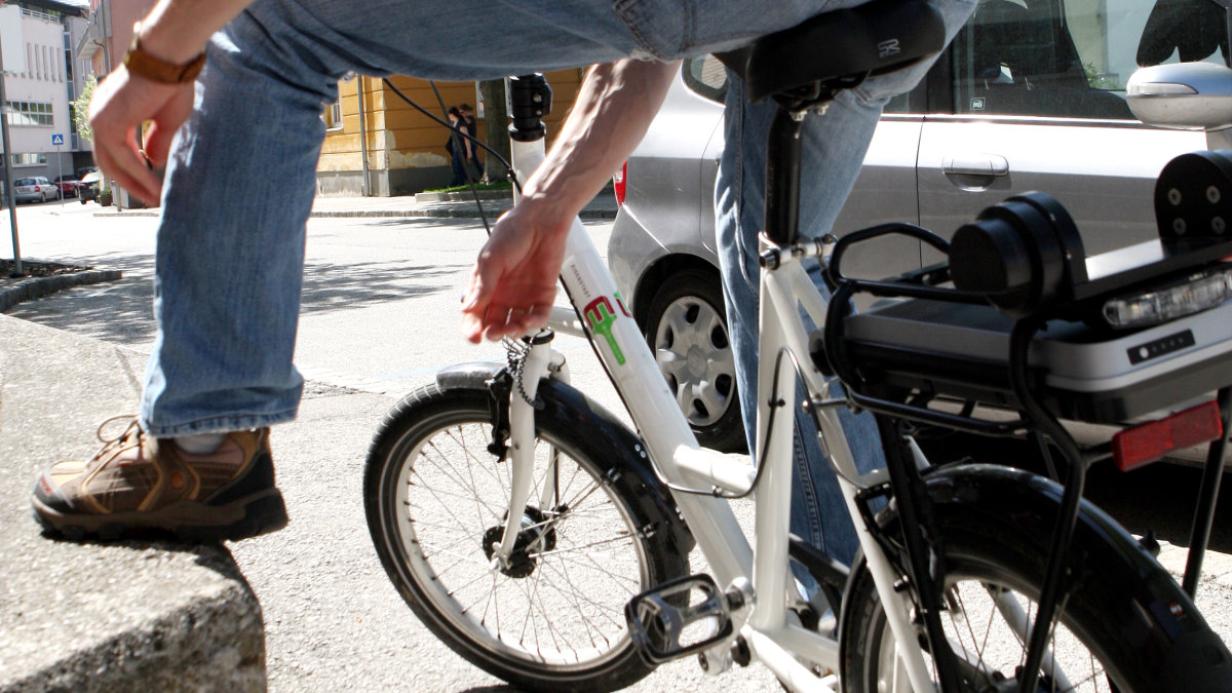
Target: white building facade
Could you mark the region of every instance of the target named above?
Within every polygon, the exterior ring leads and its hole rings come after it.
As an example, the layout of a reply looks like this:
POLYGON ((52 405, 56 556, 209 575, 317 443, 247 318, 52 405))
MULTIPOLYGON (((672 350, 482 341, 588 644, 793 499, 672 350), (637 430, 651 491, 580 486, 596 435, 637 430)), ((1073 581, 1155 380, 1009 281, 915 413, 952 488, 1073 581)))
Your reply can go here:
POLYGON ((31 176, 46 176, 50 181, 61 175, 70 175, 91 161, 88 143, 77 136, 71 112, 71 103, 81 89, 79 74, 75 74, 73 47, 88 25, 85 8, 49 0, 19 0, 0 8, 0 36, 4 40, 6 113, 8 117, 12 153, 13 179, 31 176))

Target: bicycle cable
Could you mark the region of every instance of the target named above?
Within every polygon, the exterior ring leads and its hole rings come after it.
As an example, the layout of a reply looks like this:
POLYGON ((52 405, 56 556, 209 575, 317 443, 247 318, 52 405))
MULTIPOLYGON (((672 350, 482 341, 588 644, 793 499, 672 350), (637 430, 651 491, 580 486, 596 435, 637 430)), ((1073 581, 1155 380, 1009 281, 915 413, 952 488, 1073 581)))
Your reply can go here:
MULTIPOLYGON (((756 470, 749 488, 737 494, 727 494, 716 486, 708 490, 687 487, 674 483, 663 477, 658 468, 653 462, 650 466, 657 479, 672 491, 696 495, 708 496, 726 500, 736 500, 746 498, 755 491, 767 466, 765 460, 773 434, 775 417, 779 409, 788 406, 786 402, 780 399, 768 401, 769 413, 766 429, 766 438, 763 444, 761 453, 756 459, 756 470)), ((777 353, 773 375, 771 392, 777 392, 784 355, 789 357, 800 382, 805 382, 804 374, 796 355, 784 345, 777 353)), ((816 413, 816 408, 810 404, 807 408, 820 434, 821 423, 816 413)), ((855 486, 852 480, 831 464, 832 469, 838 477, 855 486)))
MULTIPOLYGON (((451 136, 463 137, 493 156, 506 168, 508 179, 520 195, 522 191, 521 184, 510 162, 494 149, 476 138, 472 132, 464 134, 456 131, 447 120, 447 109, 435 81, 429 80, 430 85, 446 118, 438 117, 417 103, 396 86, 389 78, 382 78, 382 83, 403 101, 417 111, 443 127, 451 131, 451 136)), ((491 236, 491 227, 473 179, 468 170, 467 175, 468 185, 478 210, 487 235, 491 236)))

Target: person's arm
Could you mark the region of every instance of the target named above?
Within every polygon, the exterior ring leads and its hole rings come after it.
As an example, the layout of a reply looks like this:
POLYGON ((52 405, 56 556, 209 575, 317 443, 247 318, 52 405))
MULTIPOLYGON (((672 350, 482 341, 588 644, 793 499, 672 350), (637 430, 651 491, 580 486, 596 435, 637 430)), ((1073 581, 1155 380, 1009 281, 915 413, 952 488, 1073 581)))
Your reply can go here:
MULTIPOLYGON (((192 83, 170 85, 156 82, 132 74, 121 64, 100 83, 90 106, 90 119, 96 160, 103 172, 148 204, 156 204, 162 187, 138 150, 137 131, 145 121, 154 121, 144 151, 155 166, 165 165, 172 137, 191 113, 194 89, 192 83)), ((253 0, 160 0, 140 23, 141 49, 155 57, 174 64, 186 64, 203 52, 210 37, 248 6, 253 0)))
POLYGON ((591 68, 556 142, 543 163, 523 186, 521 202, 499 220, 477 260, 463 307, 464 331, 470 342, 519 335, 546 323, 556 292, 556 282, 562 265, 567 232, 580 210, 601 190, 613 173, 639 143, 659 109, 679 65, 628 59, 591 68))
POLYGON ((469 160, 473 158, 472 153, 472 143, 469 137, 471 134, 469 129, 466 125, 462 125, 459 129, 463 136, 461 139, 464 145, 465 155, 465 159, 469 160))

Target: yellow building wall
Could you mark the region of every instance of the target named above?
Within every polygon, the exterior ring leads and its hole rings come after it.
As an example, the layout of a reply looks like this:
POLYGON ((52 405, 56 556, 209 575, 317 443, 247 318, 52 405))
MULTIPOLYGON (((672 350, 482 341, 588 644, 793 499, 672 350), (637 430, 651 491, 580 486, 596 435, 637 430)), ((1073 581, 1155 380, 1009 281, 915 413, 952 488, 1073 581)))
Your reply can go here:
MULTIPOLYGON (((374 172, 414 168, 448 168, 450 164, 445 146, 449 134, 447 130, 406 104, 377 78, 358 77, 339 83, 343 127, 327 131, 317 173, 357 173, 362 171, 358 95, 361 82, 363 86, 368 146, 369 167, 374 172)), ((547 118, 549 147, 575 100, 585 70, 573 69, 548 73, 547 78, 553 90, 553 111, 547 118)), ((435 115, 440 115, 440 104, 428 81, 396 75, 391 81, 417 103, 435 115)), ((466 102, 477 107, 477 91, 475 82, 436 82, 446 108, 466 102)), ((485 139, 486 129, 484 118, 479 118, 478 138, 485 139)))

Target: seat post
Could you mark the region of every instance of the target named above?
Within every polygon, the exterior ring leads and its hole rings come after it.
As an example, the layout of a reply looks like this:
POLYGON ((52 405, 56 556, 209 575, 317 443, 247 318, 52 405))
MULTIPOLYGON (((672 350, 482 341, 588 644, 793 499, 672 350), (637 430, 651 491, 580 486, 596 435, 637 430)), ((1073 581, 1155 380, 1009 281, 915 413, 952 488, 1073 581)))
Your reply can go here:
POLYGON ((765 230, 768 239, 781 246, 788 246, 795 243, 798 235, 801 153, 801 139, 805 110, 793 110, 781 102, 770 130, 767 152, 765 230))

